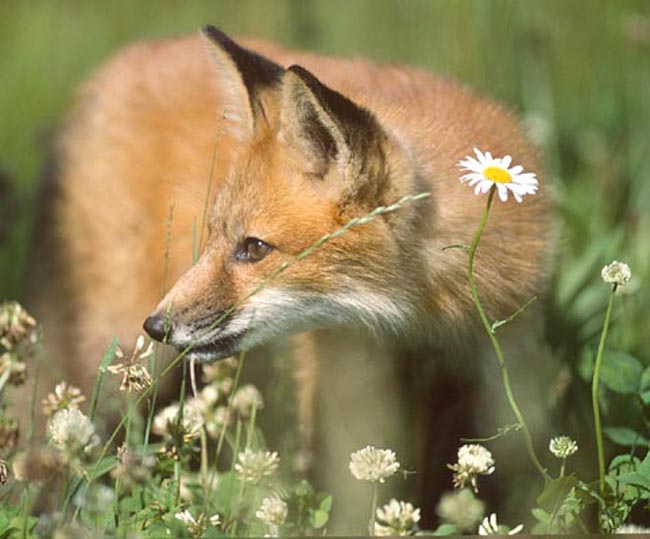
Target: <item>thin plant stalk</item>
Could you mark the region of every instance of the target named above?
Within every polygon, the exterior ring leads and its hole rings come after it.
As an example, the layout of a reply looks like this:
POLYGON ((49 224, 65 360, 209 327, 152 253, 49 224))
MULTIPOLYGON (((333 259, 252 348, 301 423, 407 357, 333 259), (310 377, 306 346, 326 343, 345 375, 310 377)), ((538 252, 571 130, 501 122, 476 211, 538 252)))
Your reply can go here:
POLYGON ((35 422, 36 414, 36 406, 39 384, 39 379, 41 359, 41 350, 39 350, 35 357, 34 364, 34 370, 32 394, 31 393, 30 402, 29 427, 26 439, 26 445, 32 448, 34 440, 36 421, 35 422))
POLYGON ((372 487, 372 496, 370 517, 368 525, 368 532, 370 537, 375 537, 375 515, 377 506, 378 492, 378 486, 377 482, 373 482, 372 487))
POLYGON ((231 531, 231 537, 237 537, 237 531, 239 519, 239 514, 242 504, 244 496, 245 488, 245 483, 243 479, 240 479, 240 488, 237 501, 236 508, 236 515, 234 515, 234 518, 231 531))
POLYGON ((599 478, 599 491, 602 498, 605 492, 605 464, 604 453, 601 418, 598 397, 598 392, 604 349, 605 344, 611 319, 611 316, 617 284, 614 284, 611 291, 596 357, 593 377, 592 382, 592 404, 594 419, 596 442, 597 447, 599 478))
POLYGON ((214 466, 210 480, 210 489, 213 488, 217 473, 217 468, 218 462, 223 446, 228 428, 235 393, 239 384, 240 379, 245 357, 245 352, 240 353, 232 389, 230 394, 228 400, 223 428, 220 433, 219 438, 215 452, 215 456, 213 466, 214 466))
POLYGON ((512 390, 509 373, 501 346, 495 334, 495 330, 489 320, 481 302, 473 272, 475 255, 488 218, 489 212, 495 193, 495 189, 493 186, 489 193, 486 206, 477 230, 473 238, 468 251, 469 258, 467 276, 472 296, 482 323, 487 333, 497 357, 501 369, 502 379, 508 402, 523 431, 526 447, 530 458, 533 464, 545 481, 550 480, 550 476, 536 455, 531 435, 524 417, 517 403, 512 390))
POLYGON ((242 422, 238 417, 237 421, 236 432, 235 437, 234 444, 232 448, 233 452, 231 468, 234 468, 239 452, 241 438, 242 422))
MULTIPOLYGON (((166 224, 165 248, 164 259, 163 281, 161 287, 161 298, 165 296, 167 285, 171 240, 172 234, 171 229, 173 221, 175 208, 175 204, 173 202, 170 206, 168 218, 166 224)), ((148 404, 147 420, 145 426, 144 438, 142 452, 142 457, 145 458, 148 448, 158 394, 158 385, 156 384, 148 404)), ((155 376, 156 369, 159 350, 159 346, 156 342, 154 349, 154 354, 150 355, 147 362, 147 367, 152 376, 155 376)))
MULTIPOLYGON (((232 528, 232 535, 236 536, 240 512, 243 500, 245 485, 243 478, 240 478, 240 488, 238 498, 235 507, 235 514, 230 516, 234 516, 234 520, 232 528)), ((233 450, 233 456, 231 468, 233 470, 238 456, 242 425, 241 419, 238 417, 237 422, 236 435, 233 450)))
MULTIPOLYGON (((176 421, 181 425, 183 421, 186 393, 187 368, 183 364, 183 374, 180 391, 179 400, 179 409, 176 421)), ((176 490, 175 505, 178 506, 180 502, 181 492, 181 467, 180 454, 179 459, 174 462, 174 479, 176 482, 176 490)))
POLYGON ((251 405, 250 416, 248 425, 247 430, 247 435, 245 448, 246 450, 250 449, 252 442, 255 426, 256 418, 256 414, 257 410, 255 404, 251 405))
POLYGON ((207 192, 205 197, 202 217, 198 245, 199 249, 202 249, 203 245, 204 232, 206 227, 208 210, 210 201, 216 160, 217 157, 218 143, 223 133, 223 128, 220 133, 215 138, 212 155, 209 173, 207 192))
MULTIPOLYGON (((129 393, 128 403, 124 442, 127 452, 130 443, 132 426, 132 416, 134 413, 133 399, 129 393)), ((119 526, 119 499, 121 487, 121 482, 118 476, 115 482, 114 497, 114 506, 115 522, 116 526, 119 526)))
POLYGON ((205 425, 203 425, 200 432, 200 442, 201 446, 200 461, 200 473, 204 499, 209 500, 210 484, 208 474, 208 454, 207 433, 205 425))

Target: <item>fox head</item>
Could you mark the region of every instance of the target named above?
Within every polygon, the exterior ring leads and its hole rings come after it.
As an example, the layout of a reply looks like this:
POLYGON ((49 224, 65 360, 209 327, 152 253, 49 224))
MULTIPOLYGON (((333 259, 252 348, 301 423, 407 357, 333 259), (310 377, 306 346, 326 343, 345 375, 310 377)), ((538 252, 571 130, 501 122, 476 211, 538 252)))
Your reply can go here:
POLYGON ((350 221, 394 200, 406 192, 425 191, 412 186, 417 175, 406 152, 371 112, 320 82, 313 74, 296 64, 286 69, 242 47, 212 26, 203 31, 213 56, 222 88, 223 115, 237 142, 237 153, 226 178, 220 185, 209 217, 208 238, 198 262, 175 284, 143 326, 151 336, 180 348, 191 346, 190 354, 200 361, 211 361, 242 351, 280 335, 339 324, 360 324, 379 332, 398 331, 416 318, 408 290, 395 294, 396 282, 417 274, 416 261, 405 255, 403 238, 419 241, 411 231, 427 205, 418 203, 350 229, 304 254, 306 250, 350 221))

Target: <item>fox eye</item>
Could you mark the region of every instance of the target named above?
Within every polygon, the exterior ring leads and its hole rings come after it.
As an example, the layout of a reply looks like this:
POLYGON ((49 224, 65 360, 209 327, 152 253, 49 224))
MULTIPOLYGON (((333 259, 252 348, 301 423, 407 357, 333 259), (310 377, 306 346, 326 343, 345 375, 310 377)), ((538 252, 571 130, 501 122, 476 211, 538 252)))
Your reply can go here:
POLYGON ((258 262, 267 256, 274 248, 273 246, 260 239, 253 237, 247 237, 238 248, 235 255, 238 260, 248 262, 258 262))

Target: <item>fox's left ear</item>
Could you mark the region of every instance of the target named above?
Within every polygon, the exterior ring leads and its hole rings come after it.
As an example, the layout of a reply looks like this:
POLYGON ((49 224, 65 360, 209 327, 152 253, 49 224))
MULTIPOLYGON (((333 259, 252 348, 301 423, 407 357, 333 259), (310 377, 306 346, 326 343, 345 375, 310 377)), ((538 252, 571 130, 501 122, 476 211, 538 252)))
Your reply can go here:
POLYGON ((384 155, 383 146, 386 136, 383 130, 371 112, 355 104, 348 98, 324 85, 312 74, 302 67, 295 65, 288 68, 283 78, 282 86, 281 123, 281 136, 288 142, 302 151, 312 172, 324 176, 332 165, 339 165, 350 182, 357 182, 369 178, 376 180, 384 165, 384 155))
POLYGON ((263 95, 270 90, 279 87, 284 69, 270 60, 239 45, 224 33, 213 26, 205 26, 201 32, 206 39, 218 73, 223 93, 224 116, 234 128, 235 135, 242 140, 251 136, 258 121, 265 119, 265 112, 263 102, 263 95))

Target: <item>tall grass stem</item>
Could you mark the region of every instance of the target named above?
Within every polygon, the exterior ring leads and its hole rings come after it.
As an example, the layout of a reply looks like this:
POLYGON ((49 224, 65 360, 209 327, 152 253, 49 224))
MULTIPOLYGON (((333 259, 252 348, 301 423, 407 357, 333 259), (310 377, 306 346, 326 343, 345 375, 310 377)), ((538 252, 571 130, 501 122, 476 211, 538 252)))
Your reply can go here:
POLYGON ((599 482, 599 491, 602 498, 605 492, 605 465, 601 418, 598 397, 599 384, 605 344, 611 319, 611 316, 617 284, 614 284, 611 290, 596 357, 594 371, 592 381, 592 405, 593 411, 598 460, 599 482))

